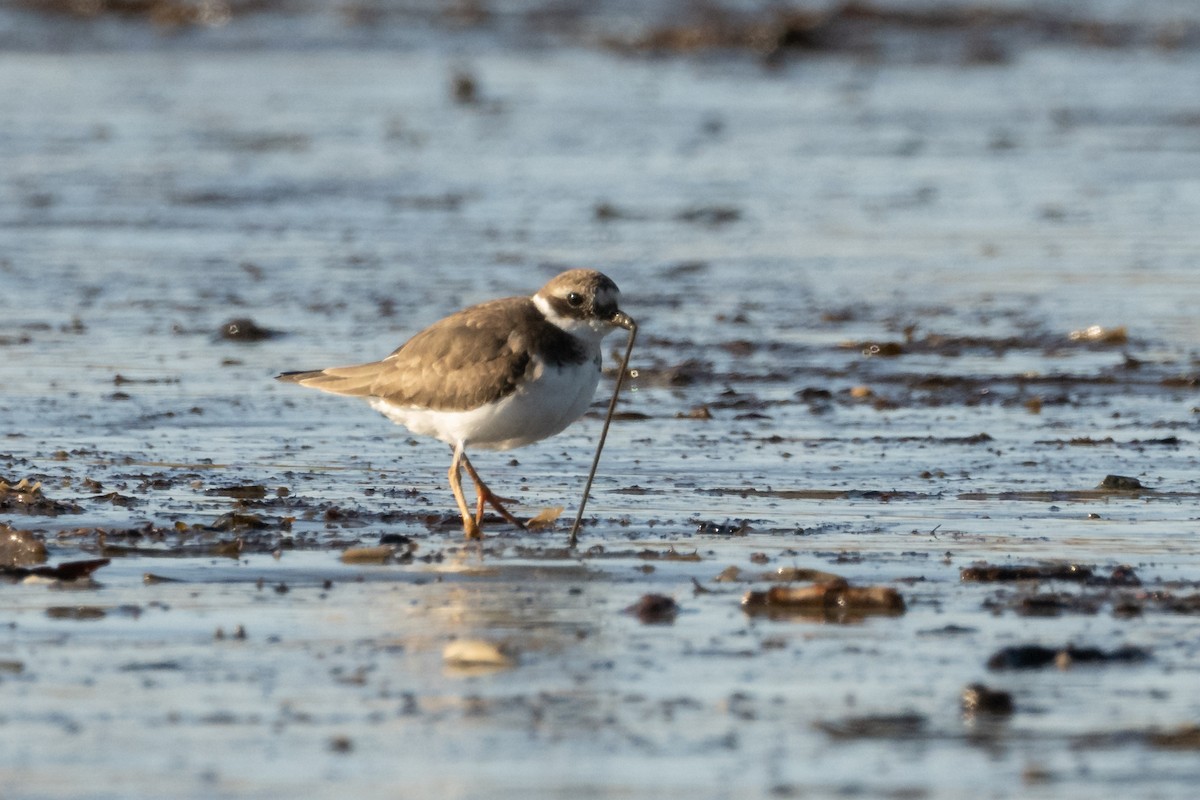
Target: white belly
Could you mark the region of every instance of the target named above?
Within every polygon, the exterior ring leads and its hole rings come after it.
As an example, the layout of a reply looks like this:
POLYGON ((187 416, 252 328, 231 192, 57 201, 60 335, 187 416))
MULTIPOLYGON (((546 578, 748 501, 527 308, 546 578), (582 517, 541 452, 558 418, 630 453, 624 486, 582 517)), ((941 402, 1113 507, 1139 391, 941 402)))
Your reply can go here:
POLYGON ((430 436, 453 445, 462 444, 481 449, 504 450, 529 444, 559 433, 584 413, 590 405, 600 378, 600 357, 598 351, 594 358, 577 365, 541 368, 535 379, 528 380, 512 393, 498 402, 467 411, 439 411, 420 408, 397 406, 381 398, 371 398, 370 403, 373 408, 416 434, 430 436))

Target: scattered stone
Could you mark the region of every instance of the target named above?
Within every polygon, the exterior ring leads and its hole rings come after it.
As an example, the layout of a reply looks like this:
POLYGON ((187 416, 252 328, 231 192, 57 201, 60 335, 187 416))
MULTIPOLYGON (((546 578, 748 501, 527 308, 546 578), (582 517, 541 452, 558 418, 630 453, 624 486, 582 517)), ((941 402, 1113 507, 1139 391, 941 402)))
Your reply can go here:
POLYGON ((964 688, 961 699, 963 713, 970 716, 981 714, 1000 716, 1011 715, 1014 711, 1014 704, 1010 692, 992 689, 983 684, 973 683, 964 688))
POLYGON ((456 103, 464 105, 470 105, 478 103, 480 98, 478 81, 472 74, 464 70, 458 70, 452 75, 451 87, 452 95, 456 103))
POLYGON ((461 667, 482 667, 505 668, 514 666, 516 661, 502 650, 500 646, 481 639, 461 639, 447 644, 443 651, 443 662, 450 666, 461 667))
POLYGON ((874 342, 854 343, 850 346, 860 350, 863 355, 869 357, 897 357, 902 355, 906 352, 904 345, 898 342, 890 341, 886 342, 874 342))
POLYGON ((390 560, 395 555, 395 548, 389 545, 378 545, 380 546, 350 548, 342 552, 340 559, 343 563, 355 563, 362 564, 366 563, 383 564, 390 560))
POLYGON ((1128 332, 1126 326, 1119 326, 1108 328, 1098 325, 1092 325, 1085 329, 1071 331, 1068 338, 1072 341, 1094 343, 1110 345, 1122 345, 1128 343, 1128 332))
POLYGON ((1137 576, 1132 566, 1128 565, 1119 565, 1114 567, 1107 581, 1108 585, 1112 586, 1129 587, 1138 587, 1142 585, 1141 579, 1137 576))
POLYGON ((219 339, 241 343, 254 343, 282 336, 281 332, 259 326, 252 318, 234 318, 222 324, 218 332, 219 339))
POLYGON ((42 537, 32 531, 15 529, 7 524, 0 524, 0 566, 21 567, 44 563, 47 558, 47 551, 42 537))
POLYGON ((670 624, 674 622, 679 610, 679 605, 670 596, 649 593, 642 596, 638 602, 624 609, 624 613, 634 615, 644 624, 670 624))
POLYGON ((1147 489, 1137 478, 1111 474, 1106 476, 1097 488, 1104 490, 1115 491, 1133 491, 1147 489))

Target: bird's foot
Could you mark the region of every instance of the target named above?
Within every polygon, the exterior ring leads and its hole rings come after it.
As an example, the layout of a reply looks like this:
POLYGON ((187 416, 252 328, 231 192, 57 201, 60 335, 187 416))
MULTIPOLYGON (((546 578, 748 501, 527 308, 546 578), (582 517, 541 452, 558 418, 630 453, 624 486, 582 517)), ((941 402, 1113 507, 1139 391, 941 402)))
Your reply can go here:
POLYGON ((506 509, 505 504, 519 503, 518 501, 500 497, 491 492, 486 486, 477 486, 477 508, 475 522, 477 526, 482 524, 485 505, 490 505, 506 521, 521 530, 526 530, 526 524, 506 509))
POLYGON ((463 519, 465 537, 469 540, 479 540, 484 538, 480 525, 474 518, 468 516, 463 519))

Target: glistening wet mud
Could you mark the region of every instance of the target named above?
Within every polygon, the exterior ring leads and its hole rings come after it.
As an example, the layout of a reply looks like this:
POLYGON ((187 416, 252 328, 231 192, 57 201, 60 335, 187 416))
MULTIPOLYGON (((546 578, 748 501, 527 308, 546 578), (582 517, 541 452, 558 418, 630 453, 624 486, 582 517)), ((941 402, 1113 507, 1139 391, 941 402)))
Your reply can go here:
POLYGON ((1190 10, 1116 3, 1071 11, 898 11, 850 3, 810 17, 755 10, 706 15, 688 5, 422 8, 363 2, 335 13, 280 4, 29 4, 0 12, 3 185, 0 320, 0 760, 5 796, 715 797, 778 796, 1003 797, 1192 796, 1196 779, 1197 465, 1197 158, 1195 17, 1190 10), (425 324, 472 301, 532 291, 565 266, 600 267, 617 281, 641 332, 577 549, 566 544, 605 402, 561 436, 527 449, 473 457, 479 471, 527 517, 564 506, 558 519, 525 533, 489 516, 483 542, 465 542, 445 480, 449 452, 392 426, 367 407, 274 383, 277 371, 381 357, 425 324))

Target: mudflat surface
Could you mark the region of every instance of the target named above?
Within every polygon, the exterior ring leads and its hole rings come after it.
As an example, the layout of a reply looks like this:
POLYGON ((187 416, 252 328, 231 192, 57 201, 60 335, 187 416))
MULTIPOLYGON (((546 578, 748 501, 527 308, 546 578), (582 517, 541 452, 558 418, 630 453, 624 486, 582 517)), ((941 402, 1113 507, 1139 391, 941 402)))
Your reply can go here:
POLYGON ((672 3, 460 6, 146 3, 81 6, 29 1, 0 12, 0 420, 0 767, 3 797, 951 797, 1191 797, 1200 774, 1197 507, 1200 161, 1200 20, 1190 4, 1057 4, 814 6, 791 15, 745 3, 727 15, 672 3), (611 383, 602 384, 595 411, 557 438, 513 453, 475 455, 476 467, 527 516, 565 506, 556 524, 526 533, 491 519, 483 543, 464 542, 445 479, 449 455, 441 444, 413 439, 363 405, 272 381, 277 372, 378 358, 445 313, 494 296, 530 293, 561 269, 585 264, 613 276, 642 331, 577 549, 565 546, 611 383))

